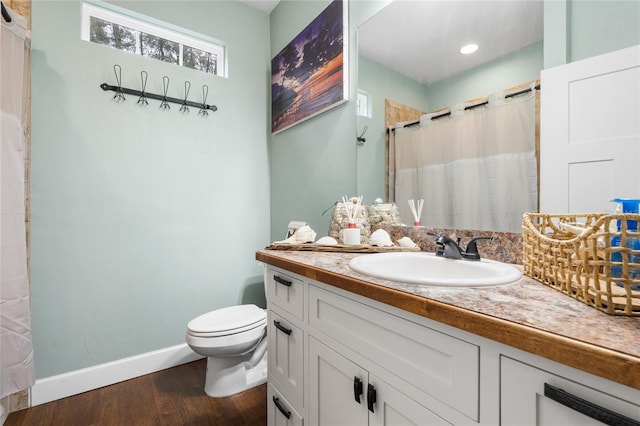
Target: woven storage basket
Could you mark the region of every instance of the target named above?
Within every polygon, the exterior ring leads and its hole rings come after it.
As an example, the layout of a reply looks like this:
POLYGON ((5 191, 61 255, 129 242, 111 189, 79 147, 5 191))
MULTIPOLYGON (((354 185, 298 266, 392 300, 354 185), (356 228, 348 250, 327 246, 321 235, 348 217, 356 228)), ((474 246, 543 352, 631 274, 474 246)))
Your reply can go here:
POLYGON ((633 258, 640 259, 640 250, 628 248, 627 245, 632 246, 630 238, 640 238, 640 232, 628 230, 628 221, 640 221, 640 214, 581 214, 553 215, 533 213, 524 213, 523 218, 523 258, 524 274, 610 315, 640 316, 640 276, 640 263, 632 263, 633 258), (611 241, 614 236, 620 237, 620 246, 612 246, 611 241), (577 229, 576 225, 583 228, 579 236, 566 229, 577 229), (619 232, 616 225, 619 219, 621 225, 619 232), (616 270, 616 277, 612 277, 612 269, 616 270))

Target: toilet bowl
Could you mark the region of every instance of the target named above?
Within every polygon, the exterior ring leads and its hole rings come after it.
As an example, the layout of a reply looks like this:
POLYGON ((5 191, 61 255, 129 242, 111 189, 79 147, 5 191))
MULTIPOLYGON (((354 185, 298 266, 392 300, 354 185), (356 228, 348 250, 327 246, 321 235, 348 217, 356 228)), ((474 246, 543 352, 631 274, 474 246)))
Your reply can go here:
POLYGON ((187 326, 186 343, 197 353, 207 357, 207 367, 205 383, 205 393, 212 397, 223 397, 232 395, 266 382, 267 374, 267 366, 266 311, 255 305, 248 304, 223 308, 206 313, 195 318, 189 322, 187 326))

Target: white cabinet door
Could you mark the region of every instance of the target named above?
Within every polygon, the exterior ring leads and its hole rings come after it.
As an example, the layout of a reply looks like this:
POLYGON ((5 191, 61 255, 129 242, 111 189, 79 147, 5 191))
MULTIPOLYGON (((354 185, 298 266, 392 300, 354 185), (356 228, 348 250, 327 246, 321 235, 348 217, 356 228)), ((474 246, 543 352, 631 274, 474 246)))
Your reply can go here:
POLYGON ((367 395, 368 372, 310 336, 309 341, 309 399, 310 413, 309 424, 331 426, 336 425, 349 425, 353 426, 364 425, 368 424, 367 395), (362 393, 358 389, 358 380, 362 387, 362 393))
POLYGON ((445 426, 450 424, 395 388, 317 340, 310 337, 309 347, 310 361, 310 424, 332 426, 344 425, 407 426, 413 425, 420 426, 445 426))
POLYGON ((633 403, 564 378, 513 359, 503 356, 500 362, 501 379, 500 402, 501 424, 506 426, 510 425, 529 426, 572 426, 586 426, 608 424, 640 425, 640 400, 633 403), (566 405, 557 401, 551 393, 555 389, 560 389, 567 394, 560 394, 566 405), (577 404, 581 408, 575 409, 568 406, 577 404), (581 413, 581 409, 592 414, 591 416, 581 413), (623 416, 616 420, 615 416, 623 416), (620 420, 626 418, 626 422, 620 420))
POLYGON ((446 426, 451 424, 443 419, 387 383, 372 375, 370 377, 370 384, 376 392, 376 402, 373 413, 369 412, 369 425, 374 426, 409 426, 413 425, 418 426, 446 426))
POLYGON ((277 383, 281 391, 285 393, 286 397, 296 408, 300 409, 304 406, 303 401, 303 368, 304 356, 303 347, 304 335, 303 331, 288 320, 273 311, 269 311, 268 346, 268 364, 269 380, 277 383))
POLYGON ((637 198, 640 183, 640 58, 640 45, 545 70, 541 74, 540 210, 545 213, 579 213, 607 211, 614 210, 610 200, 615 197, 628 198, 637 198))
POLYGON ((474 421, 479 421, 479 399, 480 377, 479 368, 480 350, 478 346, 407 320, 340 296, 312 285, 308 288, 309 306, 309 324, 358 353, 365 354, 367 358, 377 364, 392 370, 397 377, 409 383, 418 383, 421 390, 474 421))

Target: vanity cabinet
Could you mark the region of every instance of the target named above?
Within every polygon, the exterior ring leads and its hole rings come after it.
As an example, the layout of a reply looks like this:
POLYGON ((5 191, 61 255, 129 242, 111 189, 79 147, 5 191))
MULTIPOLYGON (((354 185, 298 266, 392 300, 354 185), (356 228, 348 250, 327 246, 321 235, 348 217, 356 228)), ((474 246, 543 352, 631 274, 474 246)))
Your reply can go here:
POLYGON ((558 389, 629 419, 632 425, 640 425, 640 391, 432 320, 354 293, 269 265, 265 270, 269 322, 268 425, 277 425, 499 425, 584 425, 601 423, 555 401, 549 395, 558 389))

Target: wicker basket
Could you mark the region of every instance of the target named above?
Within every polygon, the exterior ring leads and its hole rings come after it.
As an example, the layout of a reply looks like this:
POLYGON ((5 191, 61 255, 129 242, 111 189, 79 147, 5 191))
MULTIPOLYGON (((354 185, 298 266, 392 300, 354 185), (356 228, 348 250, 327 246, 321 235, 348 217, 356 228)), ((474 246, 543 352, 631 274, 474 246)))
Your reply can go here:
POLYGON ((640 214, 588 214, 554 215, 531 213, 525 213, 523 217, 523 258, 524 274, 610 315, 640 316, 640 251, 634 243, 632 238, 640 238, 640 232, 628 228, 638 228, 629 225, 629 221, 640 221, 640 214), (612 245, 612 237, 620 237, 620 245, 612 245), (617 230, 616 222, 620 220, 620 231, 617 230))

